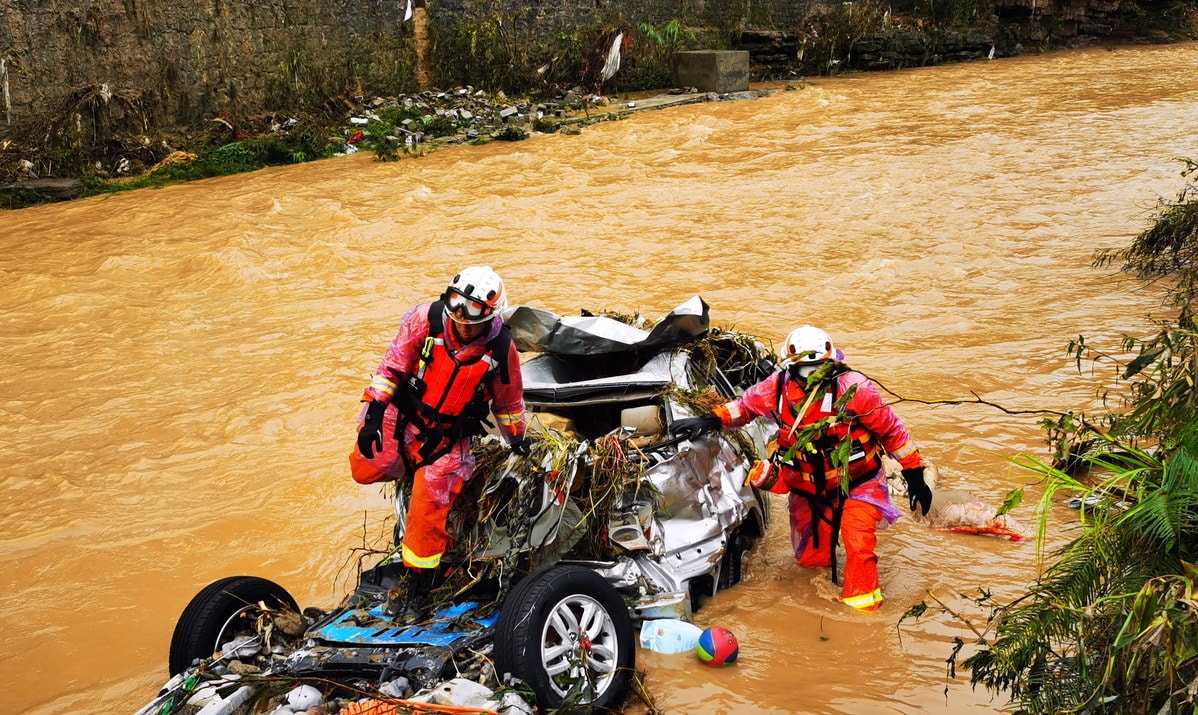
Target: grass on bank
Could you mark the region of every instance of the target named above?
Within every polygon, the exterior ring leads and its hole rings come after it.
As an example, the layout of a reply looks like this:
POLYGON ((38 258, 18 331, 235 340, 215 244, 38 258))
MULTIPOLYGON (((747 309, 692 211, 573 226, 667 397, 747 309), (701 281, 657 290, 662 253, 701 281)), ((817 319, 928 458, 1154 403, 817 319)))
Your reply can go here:
MULTIPOLYGON (((66 166, 56 157, 43 159, 38 165, 52 175, 81 177, 83 197, 163 186, 334 157, 362 150, 370 152, 379 161, 393 161, 405 156, 417 156, 427 153, 443 138, 454 137, 465 131, 463 127, 442 115, 422 115, 409 109, 392 107, 380 110, 365 124, 352 124, 343 118, 301 122, 287 128, 264 129, 258 134, 242 129, 219 132, 227 142, 213 141, 212 134, 182 143, 183 149, 175 149, 165 144, 151 152, 122 151, 108 152, 90 166, 66 166), (148 155, 165 154, 163 158, 151 166, 126 158, 139 153, 148 155), (412 136, 412 130, 401 129, 405 120, 417 129, 421 143, 404 142, 405 135, 412 136), (106 154, 117 154, 116 159, 106 154)), ((0 209, 12 209, 52 202, 58 199, 26 190, 0 191, 0 209)), ((518 141, 528 137, 528 131, 518 126, 504 126, 499 131, 481 134, 468 141, 474 144, 496 141, 518 141)), ((540 127, 546 130, 553 120, 542 120, 540 127)))

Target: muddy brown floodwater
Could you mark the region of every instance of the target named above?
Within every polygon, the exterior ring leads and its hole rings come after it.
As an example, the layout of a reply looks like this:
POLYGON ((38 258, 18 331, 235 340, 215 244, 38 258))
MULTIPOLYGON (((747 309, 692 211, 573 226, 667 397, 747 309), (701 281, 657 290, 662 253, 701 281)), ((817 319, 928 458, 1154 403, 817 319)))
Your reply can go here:
MULTIPOLYGON (((1194 120, 1198 115, 1198 46, 1190 44, 1055 54, 817 81, 761 99, 682 106, 588 127, 580 136, 538 135, 527 141, 440 151, 422 159, 383 164, 358 156, 1 214, 0 259, 0 520, 0 675, 13 713, 133 712, 165 682, 169 639, 178 614, 199 588, 220 577, 247 573, 277 580, 305 606, 333 606, 347 590, 353 549, 383 532, 389 506, 380 488, 356 486, 346 470, 360 394, 407 306, 435 295, 461 266, 483 262, 502 273, 513 301, 572 315, 581 308, 660 315, 697 293, 711 304, 713 323, 759 335, 775 344, 803 321, 826 327, 853 365, 905 397, 933 400, 984 398, 1012 410, 1095 408, 1094 391, 1114 373, 1077 373, 1063 348, 1076 335, 1116 349, 1118 334, 1144 332, 1160 294, 1091 266, 1094 249, 1122 247, 1146 225, 1153 204, 1181 189, 1179 157, 1195 157, 1194 120)), ((895 624, 930 591, 956 608, 980 586, 1005 599, 1017 595, 1036 574, 1036 542, 932 532, 905 519, 879 536, 885 608, 864 616, 838 604, 826 572, 800 571, 788 556, 783 511, 775 504, 775 526, 749 566, 746 583, 709 600, 695 620, 728 627, 741 638, 739 665, 717 671, 686 657, 639 652, 660 707, 672 713, 994 713, 1005 703, 945 673, 954 638, 974 639, 964 624, 944 614, 895 624)), ((1010 488, 1029 488, 1014 517, 1033 527, 1036 486, 1006 461, 1020 452, 1045 453, 1036 418, 979 405, 931 406, 908 402, 896 407, 946 483, 997 504, 1010 488)), ((1050 513, 1051 542, 1060 544, 1074 514, 1061 504, 1050 513)))

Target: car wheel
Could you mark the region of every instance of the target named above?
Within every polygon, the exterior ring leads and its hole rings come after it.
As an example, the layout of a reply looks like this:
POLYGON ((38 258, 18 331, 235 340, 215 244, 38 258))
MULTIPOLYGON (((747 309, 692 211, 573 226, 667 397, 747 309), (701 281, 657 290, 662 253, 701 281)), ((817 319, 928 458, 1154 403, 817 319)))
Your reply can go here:
POLYGON ((617 591, 594 571, 577 565, 555 565, 536 571, 515 587, 503 604, 495 628, 495 658, 499 673, 508 673, 531 686, 541 707, 554 710, 566 703, 617 711, 627 694, 635 662, 635 638, 628 608, 617 591))
POLYGON ((738 530, 729 537, 728 544, 721 561, 720 575, 718 581, 718 589, 722 590, 742 582, 745 558, 751 549, 751 540, 743 532, 738 530))
POLYGON ((208 658, 237 637, 256 633, 254 621, 261 602, 268 608, 286 608, 298 612, 298 605, 291 595, 282 587, 266 579, 250 576, 235 576, 221 579, 207 586, 196 595, 185 608, 178 621, 172 637, 169 655, 169 669, 171 675, 183 672, 198 658, 208 658))

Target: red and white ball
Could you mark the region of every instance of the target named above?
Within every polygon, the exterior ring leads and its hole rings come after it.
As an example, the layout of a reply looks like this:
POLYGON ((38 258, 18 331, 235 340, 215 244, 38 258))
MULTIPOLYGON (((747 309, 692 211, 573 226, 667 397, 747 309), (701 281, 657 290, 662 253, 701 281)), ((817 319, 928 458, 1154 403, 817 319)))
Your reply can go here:
POLYGON ((714 667, 720 667, 736 661, 739 650, 738 641, 733 633, 722 627, 712 627, 704 630, 700 636, 695 651, 700 661, 707 665, 714 667))

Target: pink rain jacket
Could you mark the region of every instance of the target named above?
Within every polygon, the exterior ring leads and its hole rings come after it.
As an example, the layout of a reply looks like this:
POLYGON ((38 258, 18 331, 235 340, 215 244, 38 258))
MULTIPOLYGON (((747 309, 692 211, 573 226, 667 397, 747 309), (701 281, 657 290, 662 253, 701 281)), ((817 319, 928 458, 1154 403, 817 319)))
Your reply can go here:
MULTIPOLYGON (((394 434, 398 411, 394 405, 389 404, 395 391, 416 368, 421 350, 431 328, 428 318, 429 302, 412 308, 403 318, 399 332, 388 348, 369 387, 364 392, 362 400, 389 403, 383 425, 384 449, 368 461, 391 479, 404 477, 405 469, 394 434)), ((522 379, 518 353, 513 342, 509 347, 507 359, 508 383, 504 384, 498 372, 489 377, 486 385, 497 427, 507 441, 512 443, 524 436, 525 422, 522 379)), ((443 455, 425 468, 425 478, 431 495, 440 503, 448 503, 452 487, 458 482, 469 480, 475 465, 469 439, 460 439, 443 455)), ((453 332, 449 317, 445 316, 442 336, 449 351, 462 361, 477 358, 486 351, 486 343, 498 334, 504 324, 498 315, 490 321, 490 329, 473 342, 461 346, 453 332)), ((410 444, 418 434, 418 427, 408 424, 404 431, 404 444, 410 444)), ((359 428, 365 417, 365 406, 359 418, 359 428)))
MULTIPOLYGON (((884 401, 871 381, 860 373, 851 371, 839 375, 837 395, 844 395, 852 385, 858 385, 857 390, 844 409, 874 435, 879 445, 905 468, 918 467, 923 463, 909 433, 895 412, 884 401)), ((738 399, 723 405, 723 410, 715 410, 728 427, 740 426, 765 415, 781 425, 778 401, 778 384, 786 372, 779 371, 751 387, 738 399)), ((855 488, 849 496, 877 506, 888 524, 899 519, 900 512, 890 501, 884 470, 879 469, 877 476, 855 488)), ((786 405, 786 409, 797 409, 798 405, 786 405)))

